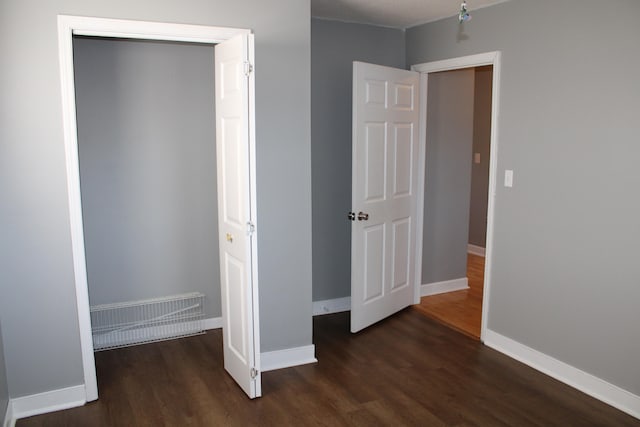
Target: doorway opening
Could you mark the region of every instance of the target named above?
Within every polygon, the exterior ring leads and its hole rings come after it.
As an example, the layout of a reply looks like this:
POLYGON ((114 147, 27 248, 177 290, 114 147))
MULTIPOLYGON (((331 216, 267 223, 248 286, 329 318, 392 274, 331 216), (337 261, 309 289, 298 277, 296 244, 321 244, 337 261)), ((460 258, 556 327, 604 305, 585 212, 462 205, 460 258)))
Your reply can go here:
POLYGON ((75 36, 73 40, 76 95, 78 144, 84 232, 93 343, 96 351, 197 334, 221 325, 216 169, 215 120, 214 46, 207 44, 75 36))
MULTIPOLYGON (((62 103, 71 231, 77 306, 84 379, 84 401, 97 400, 98 394, 89 305, 89 296, 81 192, 76 99, 76 83, 74 79, 74 37, 100 37, 217 45, 215 54, 216 112, 209 120, 215 122, 217 151, 223 153, 224 160, 217 154, 218 205, 223 213, 218 216, 219 234, 211 244, 218 245, 221 255, 233 252, 233 263, 220 261, 222 319, 225 368, 251 398, 261 396, 261 388, 256 247, 256 233, 254 228, 247 232, 248 227, 256 223, 255 190, 255 77, 253 73, 253 37, 250 30, 189 25, 68 16, 60 15, 58 19, 59 52, 61 69, 62 103), (226 241, 219 237, 226 232, 226 241), (232 267, 232 274, 224 274, 232 267)), ((150 223, 162 216, 158 213, 149 218, 150 223)), ((186 133, 193 129, 188 127, 182 130, 186 133)), ((177 189, 175 193, 179 194, 185 189, 177 189)))
MULTIPOLYGON (((482 341, 486 331, 490 288, 494 201, 496 184, 497 124, 500 60, 500 51, 415 65, 409 71, 363 63, 354 62, 353 121, 352 211, 347 215, 352 224, 352 285, 351 298, 352 332, 356 332, 412 304, 419 304, 422 296, 468 287, 466 265, 469 242, 469 212, 473 124, 465 127, 459 125, 461 113, 455 104, 431 106, 431 92, 438 93, 437 81, 439 73, 456 70, 455 74, 473 74, 475 67, 491 66, 490 110, 488 168, 488 190, 486 194, 486 245, 483 277, 480 331, 479 336, 482 341), (466 130, 468 146, 457 144, 454 151, 441 157, 437 147, 428 151, 427 146, 442 129, 452 129, 456 140, 456 132, 466 130), (404 214, 392 221, 381 216, 376 204, 389 203, 387 212, 404 214), (446 187, 461 182, 468 190, 463 198, 446 187), (433 118, 430 111, 448 113, 451 127, 443 126, 439 117, 433 118), (460 155, 468 167, 466 173, 455 173, 456 160, 460 155), (444 276, 422 286, 422 279, 428 275, 444 276), (464 218, 462 222, 450 222, 448 216, 464 218), (444 253, 441 248, 454 248, 452 254, 444 253), (434 209, 426 213, 425 204, 434 209), (427 221, 436 219, 428 228, 427 221), (392 171, 383 171, 390 164, 392 171), (419 137, 413 135, 419 127, 419 137), (453 194, 455 201, 447 201, 453 194), (438 180, 445 184, 441 189, 438 180)), ((456 80, 450 87, 462 89, 461 96, 469 99, 466 116, 473 122, 474 80, 466 85, 456 80)))
POLYGON ((416 65, 411 69, 421 73, 422 141, 426 141, 422 174, 425 178, 420 192, 423 197, 418 206, 421 243, 420 250, 422 286, 416 286, 415 302, 417 309, 458 330, 482 341, 486 332, 490 290, 497 155, 497 116, 499 99, 500 51, 416 65))
POLYGON ((423 254, 423 294, 417 310, 473 338, 480 339, 482 310, 482 294, 484 278, 484 259, 486 239, 491 123, 491 101, 492 65, 435 73, 431 75, 428 105, 427 130, 427 160, 425 190, 423 254))

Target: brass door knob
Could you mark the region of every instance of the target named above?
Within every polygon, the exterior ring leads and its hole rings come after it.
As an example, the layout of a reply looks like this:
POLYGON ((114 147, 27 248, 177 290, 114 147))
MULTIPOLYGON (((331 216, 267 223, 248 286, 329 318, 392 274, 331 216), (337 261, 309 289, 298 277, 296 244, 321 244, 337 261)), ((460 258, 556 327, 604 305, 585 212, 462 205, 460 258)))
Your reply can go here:
POLYGON ((369 215, 368 213, 364 213, 360 211, 357 216, 357 219, 360 221, 364 220, 365 221, 369 219, 369 215))

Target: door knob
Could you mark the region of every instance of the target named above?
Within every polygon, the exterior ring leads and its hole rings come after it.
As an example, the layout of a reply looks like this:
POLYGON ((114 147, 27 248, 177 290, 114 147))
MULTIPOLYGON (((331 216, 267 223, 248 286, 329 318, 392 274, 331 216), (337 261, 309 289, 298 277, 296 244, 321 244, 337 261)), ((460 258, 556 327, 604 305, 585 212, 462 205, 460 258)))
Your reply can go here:
POLYGON ((357 219, 360 221, 364 220, 365 221, 369 219, 369 215, 368 213, 364 213, 361 211, 360 211, 357 216, 357 219))
POLYGON ((356 215, 354 212, 349 212, 348 215, 348 219, 352 221, 355 221, 356 215))

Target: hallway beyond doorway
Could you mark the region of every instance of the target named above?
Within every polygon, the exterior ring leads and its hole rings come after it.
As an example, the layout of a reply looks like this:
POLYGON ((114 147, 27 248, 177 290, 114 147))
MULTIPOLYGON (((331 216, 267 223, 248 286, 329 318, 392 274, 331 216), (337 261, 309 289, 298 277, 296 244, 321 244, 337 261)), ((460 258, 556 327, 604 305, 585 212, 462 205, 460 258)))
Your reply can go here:
POLYGON ((480 340, 484 273, 485 258, 477 255, 467 254, 467 273, 469 289, 422 297, 419 305, 414 306, 419 312, 444 324, 449 327, 476 339, 480 340))

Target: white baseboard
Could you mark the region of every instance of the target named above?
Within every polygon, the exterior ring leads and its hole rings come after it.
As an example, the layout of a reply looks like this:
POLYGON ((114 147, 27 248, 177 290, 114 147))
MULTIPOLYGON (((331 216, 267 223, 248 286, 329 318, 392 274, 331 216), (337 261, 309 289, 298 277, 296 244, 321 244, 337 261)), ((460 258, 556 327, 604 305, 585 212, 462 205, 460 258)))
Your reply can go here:
POLYGON ((313 316, 350 311, 351 307, 351 297, 344 297, 340 298, 318 301, 313 301, 313 316))
POLYGON ((12 406, 11 401, 8 401, 6 410, 2 424, 2 427, 15 427, 15 424, 16 420, 13 414, 12 406))
POLYGON ((262 372, 285 368, 317 362, 315 355, 315 345, 309 345, 307 346, 299 347, 267 352, 263 352, 261 355, 261 368, 262 372))
POLYGON ((85 385, 75 386, 12 399, 10 401, 13 424, 15 420, 32 416, 81 406, 86 403, 85 385))
POLYGON ((218 317, 214 318, 210 318, 204 319, 204 328, 205 330, 218 329, 222 328, 223 324, 222 319, 222 317, 218 317))
POLYGON ((485 257, 485 248, 483 247, 471 244, 468 244, 467 251, 468 253, 479 256, 484 257, 485 257))
POLYGON ((445 281, 437 282, 426 284, 421 285, 420 294, 422 297, 427 296, 450 292, 462 290, 469 289, 468 282, 468 277, 456 279, 445 281))
POLYGON ((612 406, 632 416, 640 419, 640 396, 636 395, 617 386, 607 382, 591 374, 587 373, 509 338, 487 329, 484 336, 484 343, 488 346, 509 356, 529 366, 612 406))

